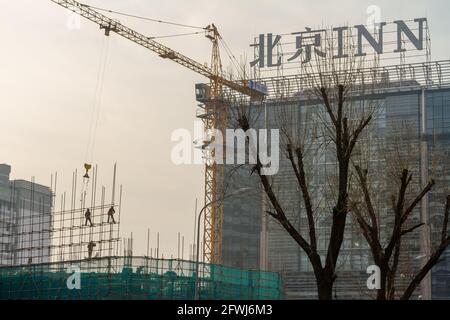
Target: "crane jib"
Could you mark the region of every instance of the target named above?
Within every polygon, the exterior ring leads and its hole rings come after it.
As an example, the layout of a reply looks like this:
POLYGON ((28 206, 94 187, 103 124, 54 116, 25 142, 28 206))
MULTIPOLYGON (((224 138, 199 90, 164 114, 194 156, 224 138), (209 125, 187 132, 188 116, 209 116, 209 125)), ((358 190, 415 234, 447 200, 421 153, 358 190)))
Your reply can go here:
MULTIPOLYGON (((251 80, 234 81, 223 76, 218 41, 221 37, 213 23, 205 29, 209 31, 210 39, 213 44, 211 67, 197 62, 170 48, 134 30, 123 25, 118 21, 101 14, 92 7, 73 0, 50 0, 53 2, 85 18, 98 25, 108 35, 113 32, 156 53, 162 58, 169 59, 211 80, 210 94, 205 95, 205 102, 214 101, 223 93, 222 89, 226 87, 233 91, 256 100, 263 100, 267 94, 267 87, 251 80)), ((221 236, 223 208, 223 203, 216 206, 205 207, 204 249, 203 256, 205 262, 220 263, 221 259, 221 236)), ((206 153, 205 196, 205 203, 211 203, 211 199, 218 199, 223 192, 220 186, 223 173, 223 167, 211 165, 214 161, 206 153)), ((225 116, 218 116, 213 111, 213 116, 204 122, 205 137, 212 129, 219 128, 223 131, 226 127, 225 121, 227 117, 228 108, 221 108, 225 116)), ((215 103, 206 103, 205 108, 215 107, 215 103)))
POLYGON ((260 85, 256 86, 254 81, 243 81, 243 84, 230 80, 216 74, 208 67, 171 49, 132 29, 125 26, 118 21, 110 18, 93 9, 87 5, 78 2, 74 0, 50 0, 53 2, 67 9, 72 11, 89 20, 99 25, 101 29, 105 30, 105 34, 108 35, 113 32, 150 50, 158 54, 160 57, 169 59, 183 66, 212 80, 216 80, 220 84, 250 97, 263 98, 267 93, 263 90, 264 86, 260 85))

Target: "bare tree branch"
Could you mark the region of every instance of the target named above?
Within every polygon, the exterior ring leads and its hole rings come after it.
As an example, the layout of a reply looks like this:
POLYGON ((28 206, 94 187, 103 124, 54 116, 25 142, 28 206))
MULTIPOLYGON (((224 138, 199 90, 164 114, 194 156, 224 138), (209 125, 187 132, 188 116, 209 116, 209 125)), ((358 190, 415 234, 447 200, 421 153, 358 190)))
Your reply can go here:
POLYGON ((415 290, 420 284, 421 282, 432 268, 432 267, 438 263, 439 259, 444 252, 450 244, 450 238, 447 234, 448 221, 450 212, 450 194, 446 199, 446 203, 444 213, 444 219, 442 232, 441 237, 441 242, 438 247, 434 252, 426 263, 413 279, 408 287, 405 291, 401 298, 403 300, 409 300, 415 290))
POLYGON ((448 196, 447 196, 445 209, 444 213, 444 217, 441 235, 441 242, 444 242, 447 237, 447 231, 449 218, 450 210, 450 195, 448 196))
POLYGON ((430 258, 420 271, 416 275, 411 282, 408 287, 403 294, 400 299, 403 300, 409 300, 416 289, 431 269, 438 263, 439 259, 444 252, 450 244, 450 235, 445 239, 444 239, 434 253, 432 254, 430 258))
POLYGON ((329 99, 328 92, 327 94, 327 90, 325 87, 321 87, 320 90, 321 95, 325 106, 328 113, 335 127, 336 125, 337 127, 337 121, 336 117, 333 112, 329 99))
POLYGON ((399 195, 396 207, 394 208, 396 217, 395 218, 394 226, 390 241, 385 251, 385 257, 389 260, 395 247, 396 243, 402 235, 402 226, 412 212, 418 204, 423 198, 432 188, 434 184, 433 180, 429 182, 425 188, 416 197, 408 207, 403 214, 404 201, 406 190, 411 180, 408 170, 404 169, 402 173, 400 190, 399 191, 399 195))
POLYGON ((359 179, 359 184, 362 190, 364 195, 364 199, 368 212, 369 216, 371 220, 371 226, 373 231, 372 233, 372 237, 374 242, 378 242, 378 234, 379 236, 378 227, 378 223, 377 219, 368 188, 367 177, 367 170, 363 172, 361 168, 359 166, 355 166, 356 171, 359 179))
POLYGON ((423 198, 432 188, 435 184, 435 180, 431 180, 418 196, 417 196, 407 209, 406 209, 404 214, 403 214, 401 222, 403 223, 408 217, 417 205, 423 198))
POLYGON ((371 115, 365 119, 361 119, 360 123, 355 131, 353 132, 349 146, 347 150, 347 155, 345 156, 349 157, 353 151, 354 148, 357 142, 359 137, 365 128, 369 125, 372 120, 372 115, 371 115))
MULTIPOLYGON (((295 150, 298 164, 298 172, 297 176, 299 184, 301 189, 304 202, 307 217, 310 236, 311 247, 315 252, 317 249, 317 242, 315 226, 314 215, 312 207, 312 203, 308 188, 308 186, 305 172, 304 167, 302 149, 298 148, 295 150)), ((295 165, 293 160, 290 161, 295 165)))
POLYGON ((425 223, 421 223, 417 225, 408 229, 404 230, 401 232, 401 236, 403 236, 407 234, 412 232, 417 229, 420 228, 425 225, 425 223))

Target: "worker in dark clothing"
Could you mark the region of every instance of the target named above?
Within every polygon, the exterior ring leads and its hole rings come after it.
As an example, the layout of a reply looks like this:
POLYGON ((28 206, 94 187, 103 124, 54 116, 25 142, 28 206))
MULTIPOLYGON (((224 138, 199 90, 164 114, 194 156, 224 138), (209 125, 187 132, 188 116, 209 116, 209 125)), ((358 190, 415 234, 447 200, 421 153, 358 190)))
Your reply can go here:
POLYGON ((91 227, 93 227, 93 224, 91 220, 91 213, 89 208, 88 208, 85 213, 85 225, 86 227, 89 221, 91 227))
POLYGON ((88 245, 88 258, 91 259, 92 257, 92 255, 94 247, 96 247, 96 244, 92 241, 90 241, 88 245))
POLYGON ((115 224, 116 223, 114 218, 115 210, 113 206, 109 209, 108 214, 108 221, 107 221, 109 224, 111 219, 113 224, 115 224))

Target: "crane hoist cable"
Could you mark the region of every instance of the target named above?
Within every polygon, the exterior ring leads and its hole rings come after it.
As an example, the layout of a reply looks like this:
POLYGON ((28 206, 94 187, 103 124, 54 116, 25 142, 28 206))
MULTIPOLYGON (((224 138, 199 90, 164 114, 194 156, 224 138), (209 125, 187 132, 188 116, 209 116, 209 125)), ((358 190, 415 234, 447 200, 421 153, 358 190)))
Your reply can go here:
MULTIPOLYGON (((85 162, 84 167, 86 171, 85 175, 83 176, 85 184, 85 188, 87 189, 89 182, 89 172, 92 168, 92 164, 94 156, 98 124, 102 102, 103 88, 103 84, 106 67, 108 51, 108 43, 107 39, 110 37, 104 37, 98 71, 93 104, 88 135, 88 140, 86 150, 85 162)), ((203 31, 199 31, 187 33, 181 33, 161 36, 149 37, 151 39, 156 39, 169 38, 193 35, 204 34, 207 32, 207 28, 177 23, 156 19, 130 14, 108 9, 82 4, 82 5, 86 7, 119 15, 143 20, 165 24, 174 25, 180 27, 193 28, 203 31)))
POLYGON ((200 32, 184 33, 176 34, 160 36, 149 37, 149 39, 158 39, 169 38, 185 36, 194 35, 204 34, 207 32, 205 31, 198 31, 200 32))
POLYGON ((109 52, 109 37, 104 37, 103 41, 103 56, 101 59, 99 69, 98 81, 95 106, 94 108, 95 112, 94 118, 91 121, 92 130, 91 133, 92 134, 91 139, 91 161, 93 161, 95 151, 98 125, 100 117, 102 106, 102 102, 104 87, 104 83, 107 66, 108 62, 109 52))
POLYGON ((89 172, 92 168, 92 164, 94 160, 98 125, 101 111, 104 86, 104 82, 109 53, 109 37, 103 37, 101 46, 101 50, 99 58, 93 99, 89 125, 84 168, 87 171, 83 177, 83 195, 88 188, 90 179, 89 172))
MULTIPOLYGON (((266 94, 260 90, 249 86, 247 79, 240 79, 236 81, 228 79, 203 63, 194 60, 156 41, 151 39, 143 34, 124 25, 117 20, 104 15, 97 11, 75 0, 50 0, 53 2, 75 13, 100 26, 100 29, 104 30, 106 36, 113 32, 122 37, 150 50, 157 54, 162 58, 169 59, 209 79, 217 86, 224 86, 234 91, 254 99, 263 100, 266 94)), ((217 36, 217 28, 215 31, 210 24, 206 29, 213 39, 217 36)))
MULTIPOLYGON (((204 31, 198 32, 188 33, 184 33, 162 36, 149 37, 149 39, 159 39, 177 37, 192 35, 203 34, 209 30, 208 27, 202 27, 172 22, 146 17, 136 15, 117 11, 84 4, 84 6, 101 11, 115 14, 147 21, 165 24, 171 25, 188 28, 198 29, 204 31)), ((221 36, 220 40, 227 53, 228 57, 238 72, 238 76, 242 78, 245 74, 245 70, 240 65, 240 64, 231 50, 225 41, 221 36)))
POLYGON ((153 22, 181 27, 190 28, 195 29, 206 30, 206 27, 202 27, 184 24, 168 21, 153 18, 145 17, 137 15, 126 13, 121 12, 103 8, 98 7, 85 4, 82 4, 83 6, 91 8, 97 10, 110 13, 142 20, 153 22))
POLYGON ((238 73, 238 76, 243 79, 245 79, 245 67, 241 66, 234 54, 227 44, 225 40, 221 37, 220 40, 221 43, 227 54, 227 55, 231 62, 234 66, 238 73))

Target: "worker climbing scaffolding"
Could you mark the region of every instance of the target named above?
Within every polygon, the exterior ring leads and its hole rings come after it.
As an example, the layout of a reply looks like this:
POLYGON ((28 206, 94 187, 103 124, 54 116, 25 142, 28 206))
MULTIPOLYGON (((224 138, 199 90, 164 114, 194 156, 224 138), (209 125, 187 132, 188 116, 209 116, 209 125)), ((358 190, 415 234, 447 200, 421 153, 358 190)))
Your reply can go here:
POLYGON ((93 251, 96 246, 95 242, 91 241, 90 241, 87 247, 88 249, 88 259, 91 259, 92 257, 93 251))
POLYGON ((92 221, 91 218, 91 212, 89 208, 88 208, 85 213, 85 224, 83 225, 87 226, 89 221, 91 227, 93 227, 94 226, 92 221))
POLYGON ((115 210, 113 205, 108 211, 108 219, 107 221, 109 224, 111 220, 114 225, 116 222, 114 218, 115 210))

